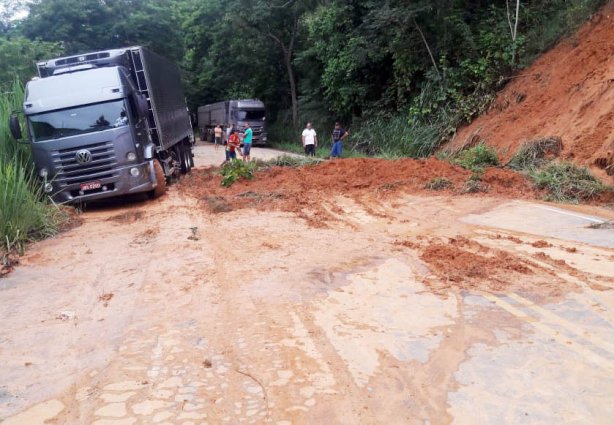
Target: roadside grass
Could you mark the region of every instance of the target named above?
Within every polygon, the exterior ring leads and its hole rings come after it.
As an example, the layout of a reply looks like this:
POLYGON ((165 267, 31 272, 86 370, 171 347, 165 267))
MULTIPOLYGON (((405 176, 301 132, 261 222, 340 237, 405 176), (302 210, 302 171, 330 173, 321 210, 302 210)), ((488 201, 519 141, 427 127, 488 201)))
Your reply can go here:
MULTIPOLYGON (((270 145, 272 148, 292 153, 295 153, 304 155, 304 150, 301 143, 285 142, 271 142, 270 145)), ((363 158, 369 156, 364 153, 354 149, 351 143, 344 143, 343 152, 343 158, 363 158)), ((331 149, 331 143, 318 144, 320 145, 316 148, 315 157, 317 158, 324 159, 329 157, 331 149)))
POLYGON ((372 156, 397 158, 402 157, 411 157, 416 158, 427 157, 434 153, 441 142, 441 136, 444 131, 443 126, 438 122, 433 123, 421 122, 410 118, 406 115, 402 114, 387 118, 375 118, 355 123, 355 128, 350 137, 354 150, 372 156))
POLYGON ((593 176, 588 168, 584 167, 579 167, 569 162, 549 163, 542 168, 529 171, 528 175, 532 178, 537 188, 547 190, 546 200, 556 202, 579 203, 594 200, 605 192, 609 191, 614 192, 614 187, 605 185, 593 176))
POLYGON ((0 94, 0 163, 0 256, 5 266, 11 252, 22 253, 27 242, 42 239, 56 234, 60 226, 69 219, 67 215, 46 199, 34 170, 28 145, 20 144, 13 140, 7 125, 11 112, 22 109, 23 93, 23 88, 17 80, 13 85, 11 92, 0 94))

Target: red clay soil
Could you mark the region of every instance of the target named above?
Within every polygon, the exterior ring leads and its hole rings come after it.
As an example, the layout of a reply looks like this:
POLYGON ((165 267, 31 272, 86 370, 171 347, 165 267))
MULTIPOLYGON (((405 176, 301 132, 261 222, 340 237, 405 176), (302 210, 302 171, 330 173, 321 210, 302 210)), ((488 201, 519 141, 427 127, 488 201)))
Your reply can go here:
POLYGON ((433 291, 445 293, 451 288, 466 289, 480 289, 499 292, 530 290, 534 294, 539 293, 544 296, 558 296, 567 291, 577 289, 574 285, 560 280, 554 274, 543 280, 544 273, 551 274, 548 270, 531 261, 505 251, 489 248, 463 237, 458 237, 445 241, 433 240, 422 246, 420 255, 421 259, 438 278, 424 281, 433 291))
MULTIPOLYGON (((402 159, 393 161, 381 159, 346 159, 324 162, 317 165, 298 168, 282 167, 274 167, 257 173, 253 180, 240 180, 228 188, 221 187, 220 183, 221 179, 217 168, 196 169, 177 184, 180 190, 203 201, 204 205, 214 212, 223 212, 242 207, 273 208, 301 214, 305 209, 314 210, 320 209, 321 202, 333 195, 344 195, 356 198, 371 196, 385 197, 389 194, 402 193, 433 193, 462 194, 463 186, 472 172, 433 157, 428 159, 402 159), (451 182, 453 186, 441 191, 426 190, 425 185, 435 178, 445 178, 451 182)), ((531 183, 523 176, 510 170, 502 169, 487 169, 482 180, 488 184, 488 193, 473 194, 464 196, 494 196, 514 198, 533 198, 538 196, 531 183)))
POLYGON ((614 2, 609 2, 600 13, 593 16, 575 35, 564 40, 542 56, 529 68, 516 75, 498 95, 490 111, 459 131, 452 142, 446 145, 443 149, 451 150, 482 140, 497 149, 500 156, 505 160, 510 158, 524 142, 557 135, 563 142, 562 158, 583 165, 589 165, 598 176, 608 183, 614 183, 614 2))

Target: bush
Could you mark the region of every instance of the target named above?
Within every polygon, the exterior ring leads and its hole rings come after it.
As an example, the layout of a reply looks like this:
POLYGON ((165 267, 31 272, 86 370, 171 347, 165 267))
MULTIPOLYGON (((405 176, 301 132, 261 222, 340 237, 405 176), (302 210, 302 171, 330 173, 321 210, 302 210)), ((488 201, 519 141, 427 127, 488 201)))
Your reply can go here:
POLYGON ((489 166, 497 166, 499 162, 495 149, 489 147, 482 142, 475 146, 462 151, 451 158, 451 162, 469 170, 480 170, 489 166))
POLYGON ((593 200, 606 190, 612 190, 595 178, 586 167, 578 167, 574 164, 567 162, 561 163, 553 163, 538 170, 533 171, 529 174, 539 189, 544 189, 548 191, 547 200, 558 202, 570 202, 575 203, 593 200))
POLYGON ((250 180, 253 179, 256 168, 256 162, 247 162, 239 160, 234 160, 224 164, 220 171, 222 178, 221 184, 225 187, 229 187, 235 182, 241 179, 246 179, 250 180))

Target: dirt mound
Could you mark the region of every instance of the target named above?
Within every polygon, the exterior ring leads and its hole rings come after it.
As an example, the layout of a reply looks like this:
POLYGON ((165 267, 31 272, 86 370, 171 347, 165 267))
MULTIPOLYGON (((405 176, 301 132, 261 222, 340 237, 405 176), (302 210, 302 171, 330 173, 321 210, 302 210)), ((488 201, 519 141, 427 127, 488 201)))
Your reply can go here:
POLYGON ((436 279, 427 279, 425 283, 434 291, 445 293, 451 288, 484 290, 500 292, 529 290, 533 293, 539 293, 545 296, 558 296, 564 291, 578 289, 553 275, 545 281, 543 275, 552 273, 533 262, 506 251, 490 248, 464 237, 456 237, 447 241, 433 240, 419 247, 420 257, 436 277, 436 279))
MULTIPOLYGON (((253 180, 240 180, 228 188, 220 187, 221 178, 216 168, 196 169, 178 183, 179 190, 201 200, 204 207, 213 212, 225 212, 242 207, 272 208, 295 213, 303 218, 305 210, 310 210, 309 216, 316 222, 328 215, 321 202, 335 195, 349 196, 357 199, 367 197, 383 197, 395 193, 435 193, 460 194, 472 172, 435 158, 417 160, 411 159, 390 160, 362 158, 329 161, 316 165, 298 168, 276 167, 257 172, 253 180), (434 178, 446 179, 449 183, 445 188, 437 192, 425 188, 434 178)), ((488 169, 482 179, 488 184, 488 193, 470 196, 496 196, 516 198, 533 198, 536 193, 531 184, 520 174, 505 169, 488 169)))
POLYGON ((563 143, 562 158, 583 165, 590 166, 597 175, 609 184, 614 182, 614 4, 610 2, 603 10, 589 21, 573 36, 565 39, 535 62, 532 66, 513 78, 509 84, 499 94, 490 111, 459 131, 453 141, 443 148, 447 150, 453 150, 482 139, 489 145, 495 147, 502 158, 509 159, 526 142, 548 137, 560 137, 563 143))

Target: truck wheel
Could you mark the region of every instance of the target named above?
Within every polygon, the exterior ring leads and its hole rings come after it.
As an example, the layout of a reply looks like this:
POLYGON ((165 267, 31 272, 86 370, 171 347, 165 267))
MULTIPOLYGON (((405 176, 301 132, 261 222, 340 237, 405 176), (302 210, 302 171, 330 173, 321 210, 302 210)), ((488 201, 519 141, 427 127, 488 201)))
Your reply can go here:
POLYGON ((185 158, 185 154, 184 149, 181 143, 177 143, 179 144, 174 145, 172 149, 173 159, 176 165, 175 166, 179 165, 182 174, 184 174, 188 171, 186 171, 185 158))
POLYGON ((190 168, 193 168, 194 166, 194 160, 192 147, 191 143, 187 142, 185 145, 188 159, 188 161, 190 168))
POLYGON ((182 146, 183 153, 184 153, 186 168, 186 173, 189 173, 194 164, 192 155, 191 146, 189 142, 184 142, 182 146))
POLYGON ((190 169, 185 146, 183 143, 179 143, 175 146, 182 175, 188 173, 190 169))
POLYGON ((158 198, 165 193, 167 188, 166 181, 166 177, 163 170, 162 166, 158 160, 154 159, 154 171, 157 183, 156 188, 149 193, 149 198, 154 199, 158 198))

